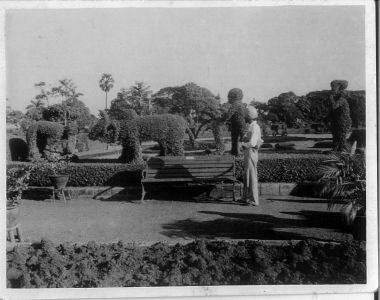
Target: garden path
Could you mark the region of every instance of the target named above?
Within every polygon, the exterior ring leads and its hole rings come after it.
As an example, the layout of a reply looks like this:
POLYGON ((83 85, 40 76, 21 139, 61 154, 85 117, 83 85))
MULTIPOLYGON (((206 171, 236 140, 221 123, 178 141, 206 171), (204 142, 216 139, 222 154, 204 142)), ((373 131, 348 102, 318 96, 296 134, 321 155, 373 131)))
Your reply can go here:
POLYGON ((25 238, 30 242, 46 238, 55 242, 75 242, 80 243, 89 241, 106 242, 127 241, 143 242, 162 241, 183 242, 196 238, 223 239, 249 239, 280 240, 313 238, 321 240, 332 240, 337 241, 348 240, 353 237, 339 228, 339 219, 336 212, 327 210, 326 200, 320 199, 285 196, 272 196, 262 197, 260 206, 256 207, 244 205, 227 201, 204 201, 186 200, 184 195, 178 195, 176 200, 161 199, 148 201, 144 204, 139 203, 137 194, 133 199, 125 199, 126 195, 105 200, 97 200, 86 198, 80 198, 65 204, 61 201, 52 202, 48 201, 23 200, 21 208, 21 224, 25 238))

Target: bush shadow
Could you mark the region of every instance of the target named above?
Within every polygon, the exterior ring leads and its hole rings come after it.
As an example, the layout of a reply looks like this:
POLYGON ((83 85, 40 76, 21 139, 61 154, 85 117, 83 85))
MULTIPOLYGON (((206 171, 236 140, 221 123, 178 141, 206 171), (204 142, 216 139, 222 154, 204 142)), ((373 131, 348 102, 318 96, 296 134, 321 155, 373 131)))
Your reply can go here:
MULTIPOLYGON (((172 223, 164 224, 162 228, 165 229, 161 233, 171 238, 205 238, 212 239, 216 238, 247 239, 282 240, 299 239, 304 239, 310 237, 307 231, 301 232, 308 227, 312 227, 324 229, 333 229, 334 232, 342 232, 339 227, 336 214, 330 212, 322 213, 315 211, 301 211, 295 214, 302 215, 305 219, 285 218, 281 218, 269 215, 262 214, 242 213, 230 213, 207 211, 199 211, 201 213, 223 217, 214 220, 204 221, 199 221, 191 219, 179 220, 172 223)), ((324 240, 323 236, 317 239, 324 240)))

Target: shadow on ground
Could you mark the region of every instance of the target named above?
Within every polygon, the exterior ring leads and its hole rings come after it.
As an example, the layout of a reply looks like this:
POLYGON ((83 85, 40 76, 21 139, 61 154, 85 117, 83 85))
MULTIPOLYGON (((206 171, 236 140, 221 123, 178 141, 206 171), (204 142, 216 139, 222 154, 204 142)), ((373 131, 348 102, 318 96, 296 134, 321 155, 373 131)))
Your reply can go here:
POLYGON ((302 216, 302 219, 288 218, 282 218, 264 214, 236 213, 229 213, 209 211, 199 211, 199 213, 222 216, 222 218, 206 221, 198 221, 191 219, 180 220, 175 222, 163 225, 164 231, 161 233, 171 238, 212 238, 251 239, 281 240, 286 239, 302 239, 309 237, 310 231, 306 228, 312 228, 316 233, 321 232, 320 236, 316 238, 322 240, 331 238, 325 237, 323 233, 328 229, 333 232, 339 232, 344 233, 341 228, 337 213, 331 212, 307 211, 301 211, 294 213, 285 213, 289 215, 302 216))

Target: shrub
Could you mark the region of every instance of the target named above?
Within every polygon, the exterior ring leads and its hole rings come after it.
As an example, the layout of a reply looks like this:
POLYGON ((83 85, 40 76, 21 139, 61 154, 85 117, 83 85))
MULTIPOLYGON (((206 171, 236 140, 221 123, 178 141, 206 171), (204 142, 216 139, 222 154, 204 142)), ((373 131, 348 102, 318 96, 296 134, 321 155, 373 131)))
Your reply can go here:
MULTIPOLYGON (((68 186, 110 186, 114 185, 121 186, 136 185, 140 183, 141 177, 141 170, 145 167, 142 165, 128 165, 117 163, 112 164, 108 163, 68 163, 67 172, 70 176, 68 186)), ((30 185, 42 187, 51 185, 48 174, 43 170, 35 169, 32 173, 30 180, 30 185)), ((22 167, 26 165, 32 165, 32 163, 13 163, 6 166, 8 169, 14 167, 22 167)))
POLYGON ((28 146, 26 142, 23 139, 19 138, 12 138, 10 139, 9 140, 9 148, 11 156, 11 160, 14 161, 24 161, 27 159, 28 155, 28 146))
MULTIPOLYGON (((259 182, 294 182, 299 183, 305 181, 315 180, 317 177, 317 168, 323 160, 322 156, 319 158, 290 158, 286 159, 278 158, 258 160, 258 178, 259 182)), ((235 160, 235 175, 238 180, 242 181, 244 177, 244 166, 243 159, 240 158, 235 160)))
POLYGON ((64 126, 58 123, 46 121, 40 121, 30 126, 26 134, 27 142, 29 149, 29 159, 38 159, 48 146, 51 149, 55 148, 62 138, 64 130, 64 126))
MULTIPOLYGON (((118 185, 122 186, 139 185, 141 178, 141 172, 144 168, 143 164, 132 165, 117 163, 111 163, 116 160, 102 160, 102 163, 96 163, 97 160, 88 160, 84 163, 70 163, 67 169, 67 173, 71 175, 67 186, 101 186, 118 185)), ((317 168, 326 157, 325 155, 314 155, 313 157, 301 156, 298 154, 290 154, 285 158, 279 158, 275 155, 271 155, 261 154, 258 164, 258 176, 260 182, 302 182, 316 179, 316 172, 317 168)), ((50 186, 50 180, 46 173, 36 170, 32 173, 30 186, 50 186)), ((242 181, 244 168, 243 159, 240 157, 235 160, 235 175, 237 179, 242 181)), ((29 165, 30 163, 15 162, 7 165, 7 168, 29 165)))
POLYGON ((365 148, 366 146, 366 129, 354 129, 351 134, 348 140, 351 144, 355 141, 357 141, 357 147, 360 148, 365 148))
POLYGON ((160 155, 163 156, 167 155, 180 156, 184 153, 183 144, 186 132, 188 133, 191 141, 195 141, 193 135, 187 125, 187 122, 181 116, 169 114, 164 114, 160 115, 150 115, 140 117, 121 123, 120 138, 123 148, 120 160, 127 162, 137 162, 142 160, 141 146, 141 142, 146 141, 157 141, 160 147, 160 155))
POLYGON ((89 150, 89 144, 88 135, 85 133, 79 133, 77 137, 76 150, 77 148, 78 152, 84 152, 89 150))
POLYGON ((305 240, 298 243, 290 243, 277 246, 250 241, 231 243, 224 241, 208 241, 200 240, 184 245, 177 244, 172 247, 161 242, 148 247, 140 247, 132 245, 125 245, 121 242, 101 245, 91 242, 81 245, 64 243, 57 246, 45 240, 27 247, 17 247, 7 253, 7 288, 69 288, 155 286, 236 285, 277 284, 366 284, 366 254, 365 243, 352 241, 339 244, 333 243, 322 244, 312 240, 305 240))

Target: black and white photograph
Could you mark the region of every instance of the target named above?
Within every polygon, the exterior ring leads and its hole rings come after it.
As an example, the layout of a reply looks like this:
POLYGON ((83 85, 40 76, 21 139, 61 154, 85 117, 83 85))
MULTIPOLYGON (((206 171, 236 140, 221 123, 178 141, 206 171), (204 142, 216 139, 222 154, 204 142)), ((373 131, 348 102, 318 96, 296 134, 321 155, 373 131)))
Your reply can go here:
POLYGON ((7 130, 2 130, 4 176, 2 210, 1 299, 60 299, 136 297, 233 296, 296 294, 375 292, 378 287, 378 231, 375 1, 285 1, 57 1, 5 2, 0 4, 2 27, 0 58, 1 89, 4 106, 2 119, 7 130))

